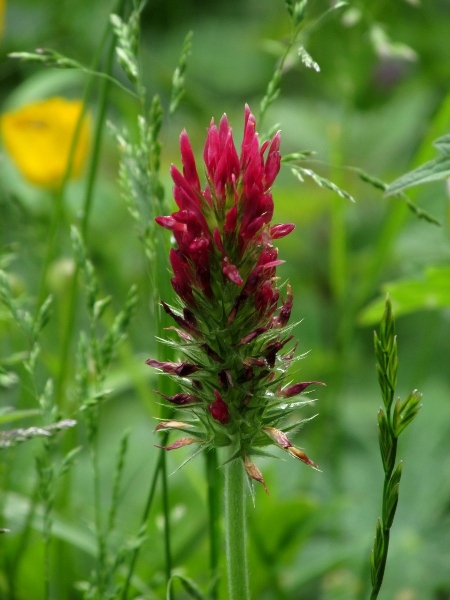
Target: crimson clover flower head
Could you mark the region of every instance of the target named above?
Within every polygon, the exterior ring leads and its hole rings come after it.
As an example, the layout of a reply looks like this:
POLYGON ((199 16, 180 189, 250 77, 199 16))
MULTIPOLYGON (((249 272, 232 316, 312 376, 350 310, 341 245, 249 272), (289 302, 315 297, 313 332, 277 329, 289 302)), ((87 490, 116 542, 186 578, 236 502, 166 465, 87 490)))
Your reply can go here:
POLYGON ((178 381, 183 391, 166 399, 179 410, 190 412, 189 424, 171 420, 165 429, 189 427, 192 437, 182 438, 166 448, 173 449, 197 442, 207 447, 232 446, 236 458, 241 458, 250 478, 265 484, 261 473, 249 458, 253 454, 263 454, 266 446, 274 444, 309 465, 317 467, 303 452, 292 445, 281 429, 288 419, 292 430, 303 422, 292 418, 301 402, 295 400, 309 385, 322 383, 313 381, 285 385, 286 373, 293 360, 295 348, 283 356, 279 353, 293 338, 289 323, 293 302, 293 292, 288 283, 284 294, 278 287, 277 267, 281 264, 274 241, 291 233, 295 226, 290 223, 272 224, 274 206, 271 188, 280 169, 280 132, 260 145, 254 116, 246 105, 242 145, 238 155, 226 114, 217 126, 213 119, 208 129, 203 154, 206 183, 202 188, 192 147, 185 131, 180 136, 182 172, 172 165, 173 194, 178 210, 171 215, 155 218, 158 224, 171 231, 176 243, 169 256, 173 272, 172 285, 179 299, 182 311, 162 303, 164 309, 176 322, 179 340, 176 344, 186 359, 177 363, 165 363, 150 359, 146 363, 178 381))

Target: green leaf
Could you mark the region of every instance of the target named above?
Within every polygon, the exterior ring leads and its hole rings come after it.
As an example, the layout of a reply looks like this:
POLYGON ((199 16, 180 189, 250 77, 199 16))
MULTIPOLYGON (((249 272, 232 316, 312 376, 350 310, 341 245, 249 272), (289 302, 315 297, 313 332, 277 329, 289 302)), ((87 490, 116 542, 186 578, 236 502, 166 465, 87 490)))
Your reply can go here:
POLYGON ((0 411, 0 424, 8 423, 30 417, 33 417, 41 414, 41 411, 37 409, 23 410, 18 410, 14 411, 13 407, 3 407, 0 411))
POLYGON ((391 301, 397 317, 415 312, 419 310, 432 310, 450 307, 450 266, 436 266, 426 268, 422 279, 408 279, 387 283, 382 286, 383 295, 368 305, 360 314, 358 320, 361 325, 369 325, 378 321, 378 316, 383 309, 385 293, 389 290, 391 301))
MULTIPOLYGON (((440 226, 442 224, 435 217, 422 209, 409 199, 407 195, 401 191, 397 195, 403 200, 411 211, 419 218, 436 225, 440 226)), ((349 167, 350 170, 358 174, 361 179, 375 188, 384 191, 388 189, 388 184, 380 179, 369 174, 363 170, 355 167, 349 167)))
POLYGON ((445 155, 443 156, 428 162, 398 178, 388 185, 386 192, 386 196, 391 196, 399 193, 408 188, 418 185, 449 178, 450 174, 450 155, 445 155))
POLYGON ((167 587, 166 600, 175 600, 172 592, 173 584, 177 579, 181 582, 184 588, 189 594, 193 598, 197 600, 206 600, 206 597, 201 591, 194 581, 182 575, 175 574, 171 576, 168 582, 167 587))
POLYGON ((450 156, 450 134, 441 137, 434 141, 433 144, 439 151, 439 152, 445 156, 450 156))

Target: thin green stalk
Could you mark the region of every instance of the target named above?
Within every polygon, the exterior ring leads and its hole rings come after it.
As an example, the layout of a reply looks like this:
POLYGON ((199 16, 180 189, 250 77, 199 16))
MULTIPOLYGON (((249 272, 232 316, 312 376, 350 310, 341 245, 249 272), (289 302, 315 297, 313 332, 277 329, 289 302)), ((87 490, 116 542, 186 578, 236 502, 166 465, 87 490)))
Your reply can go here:
POLYGON ((210 595, 211 600, 217 600, 218 596, 218 570, 220 542, 219 525, 220 508, 219 501, 219 491, 220 485, 218 473, 218 461, 216 449, 211 449, 205 453, 206 469, 206 476, 208 489, 209 545, 209 564, 211 573, 212 585, 210 595))
MULTIPOLYGON (((98 107, 98 112, 95 129, 93 147, 89 167, 86 190, 85 191, 81 227, 82 239, 86 238, 93 198, 93 191, 97 173, 100 154, 100 148, 104 125, 110 81, 102 80, 100 89, 98 107)), ((75 322, 77 299, 79 267, 77 266, 73 275, 70 291, 70 299, 65 329, 63 333, 62 347, 60 353, 59 371, 55 386, 56 398, 61 398, 66 379, 68 362, 73 331, 75 322)), ((112 71, 115 52, 115 39, 112 35, 108 49, 104 72, 110 74, 112 71)), ((115 12, 120 15, 123 13, 126 0, 118 0, 115 12)))
POLYGON ((99 600, 103 597, 106 561, 106 555, 105 540, 102 523, 102 515, 104 511, 101 503, 99 458, 98 447, 98 422, 99 420, 98 407, 94 407, 95 415, 92 415, 93 422, 91 426, 93 428, 92 437, 90 441, 91 445, 91 458, 93 473, 94 501, 94 509, 95 529, 98 549, 97 568, 97 591, 99 600))
POLYGON ((245 507, 245 483, 243 462, 239 459, 235 459, 225 465, 225 486, 224 490, 225 500, 225 536, 228 582, 229 600, 249 600, 250 596, 247 557, 247 541, 245 507))
POLYGON ((165 569, 166 579, 168 582, 172 574, 171 536, 170 535, 170 508, 168 491, 167 470, 167 459, 165 450, 161 456, 161 467, 162 495, 164 519, 164 537, 165 559, 165 569))
MULTIPOLYGON (((155 495, 157 483, 163 463, 165 459, 165 450, 161 449, 160 452, 159 457, 150 485, 146 503, 141 520, 141 529, 146 527, 155 495)), ((127 600, 128 593, 135 567, 140 551, 140 547, 136 547, 132 554, 121 598, 123 600, 127 600)), ((161 445, 167 445, 168 432, 165 432, 161 441, 161 445)))
POLYGON ((8 562, 8 567, 5 571, 8 584, 8 594, 9 600, 15 600, 16 596, 15 590, 16 584, 16 575, 20 565, 23 556, 26 550, 32 530, 32 524, 37 510, 39 494, 39 489, 40 483, 37 481, 30 499, 30 502, 25 520, 14 555, 8 562))
MULTIPOLYGON (((36 312, 37 312, 45 299, 46 295, 46 283, 48 270, 53 258, 57 238, 63 219, 63 196, 62 187, 64 186, 64 182, 59 189, 52 196, 52 203, 54 210, 49 232, 45 258, 42 270, 39 288, 38 299, 36 306, 36 312)), ((71 155, 68 162, 67 170, 71 170, 71 155)), ((73 147, 76 143, 77 135, 75 133, 72 145, 73 147)))
POLYGON ((385 475, 383 490, 383 501, 381 525, 382 545, 382 551, 379 562, 377 566, 377 570, 379 577, 378 581, 372 590, 370 600, 376 600, 380 591, 384 576, 387 561, 390 538, 390 526, 387 526, 388 521, 388 517, 386 509, 391 479, 393 474, 396 460, 397 446, 397 439, 394 437, 391 448, 393 457, 392 464, 393 465, 385 475))
POLYGON ((378 433, 380 450, 385 477, 383 486, 382 503, 382 516, 377 520, 375 539, 370 561, 372 589, 370 600, 376 600, 383 582, 389 548, 390 530, 393 524, 399 497, 399 488, 402 472, 402 461, 396 467, 396 459, 398 439, 401 433, 413 420, 420 409, 421 394, 414 389, 403 402, 399 397, 394 404, 395 391, 397 380, 398 362, 397 343, 394 320, 390 300, 387 296, 385 310, 381 323, 379 335, 374 333, 375 353, 377 360, 377 374, 384 405, 378 412, 378 433))
MULTIPOLYGON (((388 213, 376 243, 375 251, 371 253, 371 261, 360 284, 355 300, 356 310, 365 304, 376 286, 378 278, 390 255, 393 246, 409 214, 407 207, 403 201, 390 198, 384 201, 389 203, 388 213)), ((434 151, 432 142, 444 132, 448 130, 450 123, 449 117, 450 113, 450 92, 443 100, 432 121, 427 128, 427 133, 424 137, 411 163, 411 169, 424 163, 431 158, 434 151)), ((419 188, 408 190, 409 197, 413 199, 419 192, 419 188)))

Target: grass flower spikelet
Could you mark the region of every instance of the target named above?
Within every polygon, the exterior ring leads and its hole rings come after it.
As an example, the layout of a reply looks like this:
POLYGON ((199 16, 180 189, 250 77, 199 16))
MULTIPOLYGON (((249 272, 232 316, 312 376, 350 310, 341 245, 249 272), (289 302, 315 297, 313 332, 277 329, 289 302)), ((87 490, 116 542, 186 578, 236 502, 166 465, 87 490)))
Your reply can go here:
MULTIPOLYGON (((271 224, 274 205, 270 189, 280 169, 280 132, 260 146, 254 117, 246 105, 243 140, 239 156, 226 115, 222 117, 219 127, 211 120, 203 153, 207 185, 202 189, 194 156, 187 133, 183 131, 180 138, 182 172, 172 165, 173 193, 178 210, 171 215, 156 218, 157 223, 172 232, 177 245, 169 253, 174 276, 171 282, 180 302, 181 310, 161 304, 177 325, 178 341, 168 342, 180 349, 185 358, 182 362, 170 363, 149 359, 147 364, 176 379, 183 391, 166 399, 185 415, 195 437, 178 440, 165 448, 170 450, 198 441, 206 448, 230 446, 232 459, 240 459, 249 477, 265 486, 262 474, 249 458, 254 454, 264 455, 266 446, 274 444, 310 466, 317 467, 303 452, 293 446, 282 429, 288 419, 290 430, 302 424, 294 415, 299 403, 292 400, 316 381, 286 384, 286 371, 294 359, 295 348, 283 356, 279 353, 293 338, 289 323, 293 302, 293 292, 288 284, 285 290, 287 299, 280 299, 276 269, 281 264, 273 240, 286 236, 295 228, 293 224, 271 224)), ((172 428, 169 422, 164 424, 164 430, 172 428)), ((178 420, 173 429, 182 427, 178 420)))

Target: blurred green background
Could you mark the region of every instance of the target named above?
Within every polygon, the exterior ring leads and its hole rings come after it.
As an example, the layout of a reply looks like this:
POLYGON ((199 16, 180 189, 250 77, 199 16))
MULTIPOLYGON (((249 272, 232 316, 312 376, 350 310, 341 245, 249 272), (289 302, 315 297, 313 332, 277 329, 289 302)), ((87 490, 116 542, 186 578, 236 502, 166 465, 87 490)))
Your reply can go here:
MULTIPOLYGON (((319 474, 292 460, 258 460, 271 493, 268 497, 258 488, 255 509, 249 503, 250 563, 253 597, 260 600, 361 600, 369 596, 369 556, 380 508, 383 473, 378 451, 376 415, 381 403, 375 374, 372 332, 382 315, 384 293, 390 291, 397 320, 400 365, 398 393, 403 399, 414 387, 424 392, 423 409, 399 442, 399 456, 405 463, 382 598, 396 600, 450 600, 450 283, 447 270, 434 285, 424 278, 427 268, 449 266, 449 188, 441 182, 411 190, 410 198, 442 222, 439 227, 418 219, 399 198, 385 198, 346 167, 358 167, 388 182, 438 154, 431 141, 450 131, 449 53, 450 1, 444 0, 351 1, 347 4, 306 29, 299 39, 322 70, 307 69, 294 51, 286 63, 280 94, 259 130, 282 129, 282 154, 305 149, 318 152, 309 166, 353 195, 355 204, 307 181, 301 185, 284 166, 274 188, 275 222, 293 221, 297 229, 279 244, 280 256, 287 261, 278 272, 292 284, 300 352, 309 352, 301 364, 299 379, 325 381, 314 407, 304 409, 305 417, 319 414, 294 440, 323 470, 319 474), (417 281, 404 291, 399 281, 417 281)), ((226 112, 240 142, 245 101, 256 113, 290 30, 283 0, 149 0, 142 19, 142 56, 148 99, 158 92, 166 109, 170 100, 171 80, 187 31, 195 32, 186 78, 186 94, 175 116, 164 120, 162 170, 167 200, 171 205, 169 167, 172 162, 179 166, 178 135, 186 127, 199 162, 208 124, 226 112)), ((113 136, 105 130, 87 244, 103 291, 112 295, 113 308, 121 308, 130 285, 138 284, 140 301, 127 338, 105 384, 112 392, 103 408, 100 434, 102 487, 106 505, 111 494, 113 465, 122 429, 132 427, 116 540, 136 535, 157 453, 153 431, 159 408, 155 395, 156 377, 143 363, 156 352, 150 308, 150 280, 145 257, 117 185, 118 153, 113 136)), ((60 71, 7 59, 7 53, 49 47, 89 65, 113 6, 105 0, 8 0, 0 49, 0 101, 3 112, 51 95, 81 97, 86 75, 74 70, 60 71)), ((16 253, 11 268, 17 293, 36 298, 52 213, 52 199, 48 192, 25 182, 4 152, 0 158, 0 231, 2 248, 16 253)), ((31 600, 43 599, 40 518, 36 517, 17 576, 15 595, 7 595, 8 562, 23 524, 35 482, 34 455, 40 442, 36 440, 3 454, 2 525, 12 532, 1 537, 0 598, 31 600)), ((52 594, 57 599, 82 598, 73 585, 90 577, 95 551, 89 455, 84 449, 72 471, 70 498, 58 503, 53 534, 63 542, 54 545, 52 594)), ((169 477, 175 566, 204 586, 207 582, 206 489, 201 456, 169 477)), ((70 184, 57 257, 50 270, 47 285, 56 298, 55 309, 42 339, 41 381, 55 373, 72 266, 68 224, 79 222, 85 181, 81 179, 70 184)), ((163 542, 161 532, 161 505, 156 504, 137 570, 142 598, 163 597, 163 542)), ((135 132, 137 103, 115 86, 109 88, 108 119, 135 132)), ((0 312, 1 360, 27 346, 4 312, 0 312)), ((34 408, 23 371, 16 369, 26 383, 0 388, 2 406, 34 408)), ((333 4, 318 0, 308 8, 311 22, 333 4)), ((171 473, 189 454, 183 449, 168 456, 171 473)), ((82 296, 75 325, 81 330, 86 318, 82 296)), ((82 445, 85 433, 80 425, 71 441, 82 445)), ((114 75, 127 85, 118 65, 114 75)), ((68 385, 67 407, 73 393, 68 385)))

